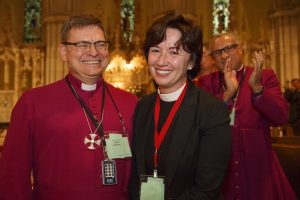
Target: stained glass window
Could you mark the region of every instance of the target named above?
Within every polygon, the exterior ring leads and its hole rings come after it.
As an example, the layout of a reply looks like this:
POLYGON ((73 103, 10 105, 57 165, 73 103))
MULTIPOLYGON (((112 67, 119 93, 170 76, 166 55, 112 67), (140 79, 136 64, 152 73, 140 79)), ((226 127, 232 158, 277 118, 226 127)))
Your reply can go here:
POLYGON ((122 33, 123 41, 124 42, 128 44, 132 42, 132 40, 134 29, 134 8, 135 8, 134 4, 134 0, 122 0, 121 5, 121 9, 120 13, 121 19, 121 29, 122 33))
POLYGON ((229 21, 230 11, 229 13, 230 0, 214 0, 213 5, 213 34, 216 35, 223 32, 227 32, 228 30, 229 21))
POLYGON ((28 43, 36 42, 41 40, 41 27, 42 29, 41 20, 41 0, 25 0, 25 10, 24 29, 24 38, 25 42, 30 42, 28 43))

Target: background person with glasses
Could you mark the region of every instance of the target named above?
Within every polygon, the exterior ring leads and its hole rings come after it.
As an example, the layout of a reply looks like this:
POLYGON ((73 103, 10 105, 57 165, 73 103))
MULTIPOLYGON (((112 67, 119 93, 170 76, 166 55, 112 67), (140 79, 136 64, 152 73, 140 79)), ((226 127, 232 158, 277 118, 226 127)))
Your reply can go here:
POLYGON ((59 49, 62 58, 66 63, 69 69, 69 74, 63 79, 51 84, 25 92, 21 97, 14 108, 0 162, 0 200, 30 200, 34 199, 43 200, 97 200, 101 199, 114 200, 128 200, 127 188, 131 166, 130 154, 121 159, 117 158, 111 159, 104 151, 104 146, 109 147, 109 142, 105 140, 113 134, 121 136, 122 140, 117 140, 119 145, 121 141, 132 140, 132 121, 134 109, 138 99, 131 94, 116 88, 104 81, 102 75, 109 62, 109 45, 101 21, 93 16, 73 16, 63 24, 59 49), (113 176, 111 171, 106 171, 107 165, 108 160, 118 176, 113 176), (31 171, 33 175, 33 188, 31 184, 31 171))
POLYGON ((238 199, 256 200, 261 199, 271 200, 275 199, 280 200, 292 200, 296 199, 295 195, 284 173, 272 148, 271 139, 270 126, 280 126, 287 122, 288 118, 288 107, 286 102, 281 93, 279 82, 272 70, 263 69, 263 56, 261 52, 255 52, 253 58, 253 67, 243 65, 242 58, 242 49, 236 37, 232 34, 228 33, 224 33, 216 36, 212 39, 210 47, 212 57, 219 71, 204 77, 200 81, 200 87, 226 102, 231 113, 232 137, 232 147, 231 160, 228 174, 223 186, 224 197, 229 200, 238 199))

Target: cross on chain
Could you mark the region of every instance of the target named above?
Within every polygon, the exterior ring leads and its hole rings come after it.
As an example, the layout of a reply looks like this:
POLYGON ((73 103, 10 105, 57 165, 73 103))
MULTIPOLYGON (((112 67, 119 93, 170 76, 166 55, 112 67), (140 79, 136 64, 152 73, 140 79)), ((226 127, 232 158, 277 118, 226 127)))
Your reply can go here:
POLYGON ((92 149, 90 150, 96 149, 94 145, 95 144, 99 146, 100 146, 101 141, 98 136, 97 134, 92 133, 90 134, 89 135, 91 139, 90 139, 87 137, 85 137, 84 142, 85 145, 90 144, 88 147, 88 149, 92 149))

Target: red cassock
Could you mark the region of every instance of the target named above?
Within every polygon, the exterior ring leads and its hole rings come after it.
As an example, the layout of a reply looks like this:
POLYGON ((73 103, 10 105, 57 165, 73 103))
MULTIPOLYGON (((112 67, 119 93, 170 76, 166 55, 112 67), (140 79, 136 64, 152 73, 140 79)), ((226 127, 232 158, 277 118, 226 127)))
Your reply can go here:
MULTIPOLYGON (((272 143, 271 139, 270 126, 280 126, 287 122, 288 118, 288 106, 281 92, 279 83, 273 71, 271 70, 263 70, 261 83, 264 89, 262 96, 254 97, 248 82, 253 69, 250 67, 245 67, 237 73, 237 77, 240 84, 240 90, 236 98, 235 113, 235 121, 232 133, 232 152, 230 166, 228 175, 224 183, 224 193, 225 199, 231 200, 235 199, 252 200, 292 200, 296 199, 295 195, 288 181, 272 148, 272 143), (243 78, 244 68, 246 73, 243 78)), ((211 93, 218 98, 222 99, 224 88, 223 74, 219 72, 202 77, 198 83, 198 86, 211 93)), ((232 100, 227 103, 231 111, 233 104, 232 100)))
MULTIPOLYGON (((131 159, 117 159, 117 184, 112 186, 103 186, 102 181, 101 161, 104 159, 102 146, 94 150, 89 150, 84 142, 85 137, 89 136, 90 132, 86 117, 80 104, 72 93, 65 80, 61 80, 52 84, 31 90, 23 94, 17 103, 13 111, 0 162, 0 200, 7 200, 85 200, 122 200, 128 199, 127 190, 131 167, 131 159), (31 171, 33 176, 33 190, 31 184, 31 171)), ((118 89, 107 83, 106 84, 125 122, 125 125, 130 142, 132 137, 132 124, 134 109, 138 99, 133 95, 118 89)), ((81 82, 68 74, 69 80, 95 116, 100 120, 103 80, 98 80, 97 89, 93 91, 85 91, 81 89, 81 82)), ((117 110, 106 92, 105 101, 103 126, 105 131, 123 131, 117 110)), ((91 130, 96 129, 90 120, 91 130)))

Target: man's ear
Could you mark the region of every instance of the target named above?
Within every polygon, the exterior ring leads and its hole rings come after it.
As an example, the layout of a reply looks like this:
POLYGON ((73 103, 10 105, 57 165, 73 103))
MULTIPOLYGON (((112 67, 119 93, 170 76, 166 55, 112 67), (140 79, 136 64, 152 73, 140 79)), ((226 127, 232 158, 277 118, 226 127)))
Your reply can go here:
POLYGON ((59 50, 62 60, 66 62, 67 60, 67 50, 65 45, 61 44, 60 44, 58 48, 59 48, 59 50))

